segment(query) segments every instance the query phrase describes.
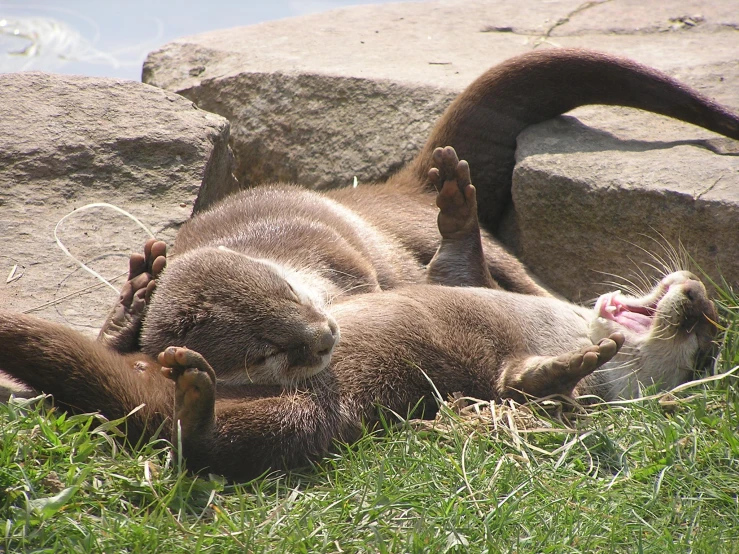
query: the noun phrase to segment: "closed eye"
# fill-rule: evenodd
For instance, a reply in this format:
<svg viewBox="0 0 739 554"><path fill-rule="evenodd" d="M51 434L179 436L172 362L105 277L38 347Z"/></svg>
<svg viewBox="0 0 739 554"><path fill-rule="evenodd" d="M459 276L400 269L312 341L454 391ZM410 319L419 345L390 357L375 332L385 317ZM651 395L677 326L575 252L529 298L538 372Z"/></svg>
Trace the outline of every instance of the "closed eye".
<svg viewBox="0 0 739 554"><path fill-rule="evenodd" d="M301 304L300 298L290 283L286 281L291 298L295 303Z"/></svg>
<svg viewBox="0 0 739 554"><path fill-rule="evenodd" d="M259 365L265 363L267 359L280 353L282 350L276 345L272 341L265 339L261 339L265 342L262 348L260 348L262 354L256 357L252 360L252 364Z"/></svg>

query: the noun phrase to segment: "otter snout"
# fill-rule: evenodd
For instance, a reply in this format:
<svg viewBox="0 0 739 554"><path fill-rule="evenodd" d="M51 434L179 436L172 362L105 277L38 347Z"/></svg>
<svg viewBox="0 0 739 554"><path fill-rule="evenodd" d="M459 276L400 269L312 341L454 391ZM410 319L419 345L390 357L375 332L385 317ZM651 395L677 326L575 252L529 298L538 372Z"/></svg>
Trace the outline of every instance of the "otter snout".
<svg viewBox="0 0 739 554"><path fill-rule="evenodd" d="M317 371L322 369L328 365L328 359L339 340L340 334L338 326L333 319L328 318L323 322L306 325L302 333L302 340L298 341L287 352L289 366L297 370L313 369Z"/></svg>
<svg viewBox="0 0 739 554"><path fill-rule="evenodd" d="M708 347L718 331L715 322L719 319L715 306L708 297L704 286L699 280L689 280L675 286L683 298L683 317L682 328L689 333L695 333L701 349Z"/></svg>
<svg viewBox="0 0 739 554"><path fill-rule="evenodd" d="M316 354L321 355L326 355L331 353L333 349L338 343L340 336L338 325L336 323L333 319L328 319L326 323L317 331L316 346Z"/></svg>

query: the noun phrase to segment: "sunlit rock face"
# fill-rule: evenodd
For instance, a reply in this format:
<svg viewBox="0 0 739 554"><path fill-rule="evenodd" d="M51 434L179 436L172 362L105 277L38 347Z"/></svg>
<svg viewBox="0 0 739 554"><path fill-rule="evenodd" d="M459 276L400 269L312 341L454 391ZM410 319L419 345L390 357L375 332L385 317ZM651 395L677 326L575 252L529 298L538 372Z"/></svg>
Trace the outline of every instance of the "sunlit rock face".
<svg viewBox="0 0 739 554"><path fill-rule="evenodd" d="M198 207L233 189L228 122L219 116L199 110L181 96L133 81L55 75L32 72L0 75L0 234L4 242L0 259L0 270L7 279L0 287L3 308L29 311L94 334L116 297L114 277L126 274L129 253L142 247L149 231L162 239L171 239L179 225L190 216L199 193ZM106 286L79 266L80 261L113 283L113 287ZM69 257L64 254L57 241L69 251ZM101 203L114 206L87 206ZM120 211L128 212L136 221Z"/></svg>

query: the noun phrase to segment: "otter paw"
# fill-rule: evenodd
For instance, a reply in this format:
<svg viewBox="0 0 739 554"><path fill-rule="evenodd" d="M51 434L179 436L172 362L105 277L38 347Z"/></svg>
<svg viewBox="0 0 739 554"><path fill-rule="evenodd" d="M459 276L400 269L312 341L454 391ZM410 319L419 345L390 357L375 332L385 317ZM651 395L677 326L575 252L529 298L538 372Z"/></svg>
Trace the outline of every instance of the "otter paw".
<svg viewBox="0 0 739 554"><path fill-rule="evenodd" d="M578 382L614 357L624 342L624 336L620 333L615 333L609 337L602 339L598 344L585 347L579 350L561 355L552 359L540 367L540 371L550 380L552 392L548 394L571 394Z"/></svg>
<svg viewBox="0 0 739 554"><path fill-rule="evenodd" d="M444 148L436 148L433 154L434 163L437 165L429 171L429 181L438 191L436 203L440 210L438 218L438 227L443 238L455 239L473 233L479 233L475 188L471 183L469 166L465 160L459 161L455 150L448 146Z"/></svg>
<svg viewBox="0 0 739 554"><path fill-rule="evenodd" d="M156 285L156 280L166 265L166 246L165 242L149 239L145 244L143 257L140 253L133 253L129 259L129 274L126 282L121 289L119 300L109 314L100 331L98 340L108 347L121 353L133 352L139 349L138 338L146 308Z"/></svg>
<svg viewBox="0 0 739 554"><path fill-rule="evenodd" d="M216 378L215 373L202 355L186 348L170 346L158 356L158 360L162 367L162 373L168 378L175 382L175 420L179 421L183 439L191 435L204 432L215 420L215 392Z"/></svg>
<svg viewBox="0 0 739 554"><path fill-rule="evenodd" d="M620 333L615 333L603 339L596 345L592 345L551 358L536 358L525 360L518 368L514 366L507 369L504 376L505 386L511 393L513 397L539 398L552 395L573 396L577 385L582 379L613 358L624 344L624 336Z"/></svg>

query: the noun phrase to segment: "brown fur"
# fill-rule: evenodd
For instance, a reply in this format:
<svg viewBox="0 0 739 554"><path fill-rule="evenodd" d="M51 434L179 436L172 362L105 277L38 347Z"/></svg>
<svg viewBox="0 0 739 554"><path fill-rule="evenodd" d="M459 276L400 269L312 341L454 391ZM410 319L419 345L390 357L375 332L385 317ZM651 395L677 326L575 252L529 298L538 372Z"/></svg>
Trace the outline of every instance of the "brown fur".
<svg viewBox="0 0 739 554"><path fill-rule="evenodd" d="M481 225L493 233L498 229L502 215L509 206L511 197L511 180L517 136L527 126L547 120L583 105L598 104L634 107L691 123L734 139L739 139L739 115L687 86L661 72L628 59L604 53L579 49L558 48L534 51L512 58L490 69L472 83L449 107L433 129L430 137L417 157L389 183L394 187L417 192L431 166L431 154L436 146L450 145L470 164L473 183L477 186Z"/></svg>
<svg viewBox="0 0 739 554"><path fill-rule="evenodd" d="M557 49L532 52L512 59L487 71L464 91L443 115L417 159L386 183L317 193L286 185L268 185L245 191L192 218L179 232L173 250L172 272L185 263L176 257L187 252L197 257L209 279L216 278L220 268L229 273L250 271L238 266L238 258L217 249L221 246L250 257L251 268L266 260L259 271L271 273L269 291L239 286L237 292L254 300L249 312L263 315L255 318L230 317L228 325L240 339L213 343L210 339L224 333L200 331L213 324L213 318L186 319L173 306L200 305L200 312L214 311L219 299L194 298L193 289L175 290L165 270L160 284L168 293L155 295L147 314L141 339L142 350L153 356L170 345L186 346L204 352L220 377L243 378L245 382L274 382L274 372L262 371L264 352L305 350L315 359L324 342L305 340L302 331L293 345L287 330L298 330L295 309L304 311L315 325L331 326L324 305L348 295L389 289L426 280L425 268L436 252L439 238L436 226L435 192L428 178L435 146L452 145L471 165L472 181L477 186L480 221L494 233L508 204L517 134L527 126L589 103L617 104L643 108L688 121L739 139L739 117L666 75L623 58L584 50ZM521 263L483 230L482 239L491 286L532 295L549 295L527 273ZM301 306L296 309L289 293L278 293L284 270L292 274L291 286L298 290ZM290 375L306 376L321 365L305 367L282 364ZM472 277L458 273L444 284L468 284ZM284 318L292 322L283 333L278 332L282 312L276 305L284 306ZM280 337L277 345L269 343L269 337ZM289 383L289 375L277 382ZM263 283L263 278L244 281Z"/></svg>
<svg viewBox="0 0 739 554"><path fill-rule="evenodd" d="M535 52L491 69L468 88L443 116L418 159L384 185L328 192L321 195L290 188L264 188L226 200L220 207L194 218L181 232L174 250L179 256L161 278L163 288L170 273L176 291L202 295L192 300L157 292L149 309L158 305L161 327L192 324L191 314L215 309L225 288L218 268L239 270L241 256L259 267L259 290L281 291L279 301L291 300L290 288L280 282L280 267L302 272L308 291L291 291L309 299L311 287L318 282L318 296L334 295L341 300L312 314L312 301L297 301L296 317L328 325L333 318L343 333L328 369L301 381L300 388L283 389L266 385L215 384L215 373L200 356L186 349L169 349L160 356L175 387L164 379L151 358L126 357L56 325L22 315L0 314L0 368L31 386L50 393L64 406L81 411L99 410L110 418L118 418L143 403L147 406L129 417L129 437L146 438L161 425L175 434L169 416L173 410L181 429L184 454L191 469L207 468L236 479L252 477L269 468L291 467L327 452L333 440L353 440L361 430L361 422L377 422L379 404L403 415L419 403L426 417L436 412L435 390L443 397L455 392L492 400L508 396L594 392L608 398L637 393L639 385L654 380L665 386L685 376L696 355L707 347L713 334L715 313L702 285L687 273L668 277L650 298L627 301L643 304L656 313L655 336L633 332L596 313L552 298L519 295L488 289L413 286L351 297L350 292L391 288L422 280L424 265L431 261L438 247L434 200L427 177L435 145L452 144L473 164L472 179L479 189L481 218L494 231L509 194L516 135L523 127L583 104L595 102L633 105L677 117L739 139L738 117L653 70L607 55L567 50ZM490 285L546 296L516 261L487 236L482 240ZM193 277L212 278L214 283L186 281L177 285L176 262L204 254L205 269ZM223 332L254 332L248 321L254 289L248 288L233 298L236 313L244 314L238 325L224 325ZM219 347L224 359L241 356L227 340ZM272 306L269 294L261 300L281 318L284 305ZM131 367L140 358L151 369L142 372ZM260 323L257 328L269 335L280 332ZM211 257L228 256L225 267ZM173 317L184 306L186 318Z"/></svg>
<svg viewBox="0 0 739 554"><path fill-rule="evenodd" d="M181 448L190 468L211 470L239 479L253 477L268 469L293 467L328 452L333 440L356 440L362 425L378 423L381 406L401 415L433 416L441 400L456 392L488 400L559 394L597 394L607 399L638 395L642 383L668 387L684 380L697 355L711 345L716 314L703 285L691 273L679 272L666 276L650 294L635 298L616 293L603 296L592 311L552 298L515 294L492 289L417 285L392 291L349 296L329 308L329 317L341 325L344 335L327 370L297 378L290 388L216 382L216 374L202 355L186 348L169 347L154 360L116 353L106 341L92 342L62 327L25 316L0 313L0 369L38 389L52 393L60 404L78 411L98 410L115 419L145 404L127 419L130 440L148 439L156 429L163 428ZM169 275L174 292L193 291L193 299L157 292L177 315L174 321L212 319L214 327L204 329L206 352L216 353L240 348L241 319L260 317L249 294L255 285L249 280L260 275L272 286L284 284L259 271L231 276L228 272L244 268L243 254L225 253L236 260L214 270L208 263L200 267L197 249L180 257L187 262ZM463 267L475 280L470 285L490 284L477 226L475 192L466 163L458 161L451 147L433 153L439 167L429 175L440 189L437 200L442 241L428 271L432 283L437 275L444 282L451 275L445 267ZM143 258L132 256L131 297L144 296L151 283L137 271L161 266L162 245L148 241ZM275 342L282 332L276 328L269 340ZM174 390L164 377L175 380ZM226 306L234 318L223 315Z"/></svg>
<svg viewBox="0 0 739 554"><path fill-rule="evenodd" d="M326 367L339 334L336 323L323 309L306 299L268 264L262 263L237 252L202 247L185 253L172 262L160 278L146 317L144 330L141 340L144 352L153 357L170 345L185 346L206 354L216 368L220 379L233 382L289 385Z"/></svg>
<svg viewBox="0 0 739 554"><path fill-rule="evenodd" d="M128 437L134 440L149 437L160 426L176 435L170 419L173 407L182 432L183 454L194 471L206 468L236 479L251 478L268 469L295 467L328 452L333 440L350 441L357 439L363 422L371 425L380 419L379 405L405 416L417 405L416 416L432 417L437 409L436 390L443 399L454 392L489 400L547 393L595 393L612 399L632 373L645 383L650 376L639 369L673 367L677 379L709 344L716 328L707 320L716 316L701 284L688 274L676 274L655 298L659 298L654 334L634 336L618 325L595 317L595 312L559 300L486 289L418 285L394 291L355 296L333 306L331 312L343 331L328 369L302 382L297 388L216 385L212 369L193 351L172 348L160 356L177 386L166 381L149 358L150 371L132 369L132 360L61 326L19 314L0 313L0 368L36 389L53 394L57 402L76 411L100 411L109 418L121 417L141 404L146 406L128 419ZM661 331L666 325L672 330L668 337ZM616 354L627 335L622 354Z"/></svg>

